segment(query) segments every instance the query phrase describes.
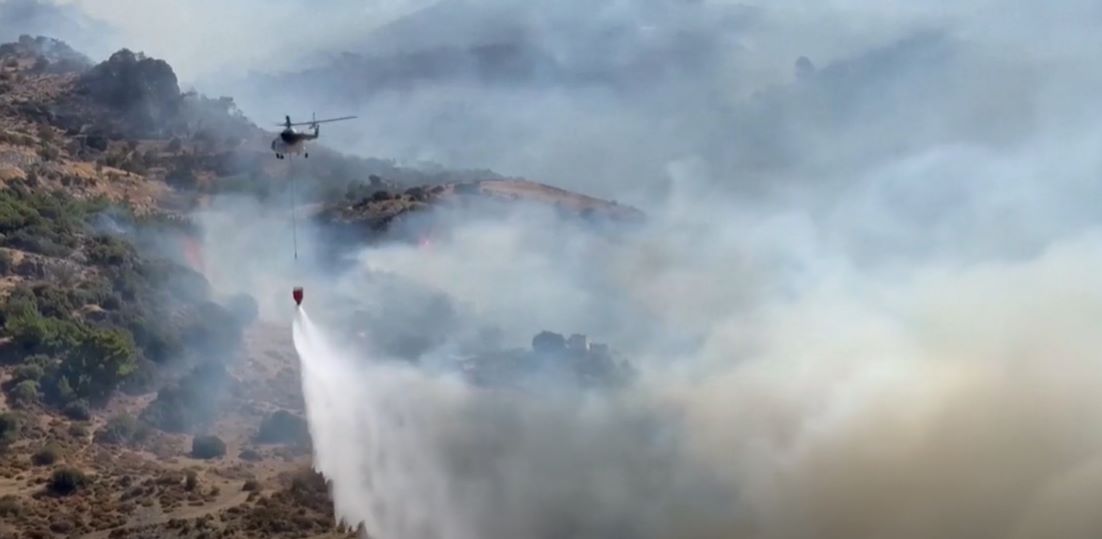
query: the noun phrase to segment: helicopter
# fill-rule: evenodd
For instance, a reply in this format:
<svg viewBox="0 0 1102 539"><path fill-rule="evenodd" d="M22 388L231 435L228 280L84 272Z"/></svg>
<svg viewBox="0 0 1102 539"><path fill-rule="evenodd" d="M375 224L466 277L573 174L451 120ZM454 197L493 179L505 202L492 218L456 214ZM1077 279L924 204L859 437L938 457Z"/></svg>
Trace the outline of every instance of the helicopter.
<svg viewBox="0 0 1102 539"><path fill-rule="evenodd" d="M278 159L283 159L290 154L301 154L306 158L310 157L305 147L305 142L319 138L319 123L341 121L358 118L354 116L348 116L319 120L315 117L309 122L292 123L290 116L285 116L285 122L281 124L276 124L284 127L283 131L271 143L271 148ZM309 125L313 133L295 131L294 126Z"/></svg>

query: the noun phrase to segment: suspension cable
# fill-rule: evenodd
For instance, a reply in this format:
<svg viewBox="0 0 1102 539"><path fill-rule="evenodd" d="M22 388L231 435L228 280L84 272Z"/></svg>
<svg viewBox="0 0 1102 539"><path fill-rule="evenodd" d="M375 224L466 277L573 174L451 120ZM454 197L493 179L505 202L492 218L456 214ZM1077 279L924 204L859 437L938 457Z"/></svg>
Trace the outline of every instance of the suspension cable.
<svg viewBox="0 0 1102 539"><path fill-rule="evenodd" d="M292 230L294 258L296 261L298 256L297 247L297 197L295 183L295 175L292 170L291 182L291 198Z"/></svg>

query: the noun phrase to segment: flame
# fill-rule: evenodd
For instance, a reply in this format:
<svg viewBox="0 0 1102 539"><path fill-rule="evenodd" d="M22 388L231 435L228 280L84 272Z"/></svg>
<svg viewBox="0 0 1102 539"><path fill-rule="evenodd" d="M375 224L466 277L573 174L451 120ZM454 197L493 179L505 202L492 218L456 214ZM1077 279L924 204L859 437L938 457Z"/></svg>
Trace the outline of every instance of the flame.
<svg viewBox="0 0 1102 539"><path fill-rule="evenodd" d="M202 255L202 248L198 241L192 237L185 237L183 240L183 252L185 260L192 269L199 273L204 274L204 263Z"/></svg>

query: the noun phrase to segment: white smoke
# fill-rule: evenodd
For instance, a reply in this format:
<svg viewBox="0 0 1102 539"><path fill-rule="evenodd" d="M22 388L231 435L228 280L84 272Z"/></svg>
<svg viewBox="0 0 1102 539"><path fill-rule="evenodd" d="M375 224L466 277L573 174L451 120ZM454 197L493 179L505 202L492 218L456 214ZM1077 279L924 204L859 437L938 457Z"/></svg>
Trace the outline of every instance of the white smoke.
<svg viewBox="0 0 1102 539"><path fill-rule="evenodd" d="M1102 529L1092 508L1077 501L1098 487L1097 461L1102 455L1102 368L1096 360L1102 337L1092 326L1102 312L1100 230L1056 243L1034 258L966 267L929 265L902 278L875 278L844 269L786 300L773 299L752 315L716 319L690 370L648 363L642 383L625 393L583 396L555 386L523 395L472 390L451 377L390 362L370 361L343 352L301 313L295 327L319 469L332 481L338 516L352 523L364 522L372 536L397 538L550 537L568 533L638 537L1018 537L1088 537Z"/></svg>

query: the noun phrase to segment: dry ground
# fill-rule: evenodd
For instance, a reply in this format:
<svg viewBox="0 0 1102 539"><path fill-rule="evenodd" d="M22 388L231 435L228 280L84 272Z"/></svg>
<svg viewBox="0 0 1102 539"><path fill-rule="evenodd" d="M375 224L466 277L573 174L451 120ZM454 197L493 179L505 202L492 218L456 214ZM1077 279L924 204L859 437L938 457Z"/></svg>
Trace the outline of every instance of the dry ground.
<svg viewBox="0 0 1102 539"><path fill-rule="evenodd" d="M61 537L107 538L112 537L347 537L335 528L325 483L310 471L309 449L275 445L257 445L251 440L262 418L277 408L301 413L301 392L297 362L287 328L257 325L247 332L248 353L230 369L240 388L221 412L211 432L226 440L227 454L219 459L201 460L190 457L191 436L155 432L139 447L123 447L93 442L93 433L117 413L137 414L155 395L119 396L87 422L73 422L56 413L40 410L24 412L24 425L19 440L0 456L0 538ZM82 470L92 478L88 486L65 498L50 495L46 486L52 473L63 466ZM49 443L60 450L60 459L53 465L36 465L31 457ZM257 455L242 460L241 452L249 448ZM0 400L0 410L8 406Z"/></svg>

